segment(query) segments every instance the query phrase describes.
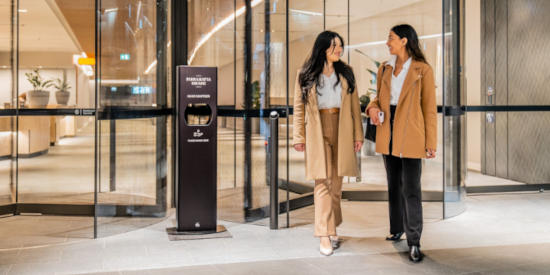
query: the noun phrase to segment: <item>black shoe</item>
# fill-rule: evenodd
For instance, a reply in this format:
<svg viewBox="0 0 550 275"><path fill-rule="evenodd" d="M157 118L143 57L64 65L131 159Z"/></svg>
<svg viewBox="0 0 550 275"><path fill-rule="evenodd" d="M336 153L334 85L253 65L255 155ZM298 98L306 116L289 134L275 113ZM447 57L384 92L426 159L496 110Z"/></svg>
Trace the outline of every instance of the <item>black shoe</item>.
<svg viewBox="0 0 550 275"><path fill-rule="evenodd" d="M409 260L413 262L418 262L422 261L423 257L423 255L421 251L420 250L419 246L415 245L409 247Z"/></svg>
<svg viewBox="0 0 550 275"><path fill-rule="evenodd" d="M400 240L402 236L405 233L403 232L399 232L401 233L392 234L386 237L386 240L389 241L396 241Z"/></svg>
<svg viewBox="0 0 550 275"><path fill-rule="evenodd" d="M333 249L334 250L338 249L340 247L341 239L338 237L333 238L332 235L330 238L329 236L331 243L331 245Z"/></svg>

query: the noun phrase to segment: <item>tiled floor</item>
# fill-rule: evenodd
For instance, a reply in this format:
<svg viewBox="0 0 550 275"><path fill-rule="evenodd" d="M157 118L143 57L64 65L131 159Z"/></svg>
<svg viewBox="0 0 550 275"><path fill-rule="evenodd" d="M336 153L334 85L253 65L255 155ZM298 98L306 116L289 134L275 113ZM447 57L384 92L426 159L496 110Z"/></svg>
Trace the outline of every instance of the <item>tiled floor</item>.
<svg viewBox="0 0 550 275"><path fill-rule="evenodd" d="M342 246L332 257L320 257L318 250L318 240L312 236L313 207L309 207L291 212L291 227L273 231L259 224L239 224L220 221L232 234L233 238L177 241L169 241L165 229L174 225L173 217L141 229L95 240L70 232L84 232L93 225L88 218L72 217L20 216L0 219L0 274L67 274L90 273L115 274L550 274L550 193L524 193L469 196L467 200L467 211L459 216L444 220L426 219L422 243L426 258L421 264L410 264L403 252L407 249L406 242L392 243L384 241L383 236L388 232L387 217L387 202L343 202L344 222L339 229L339 233L344 239ZM425 203L425 211L431 211L431 203Z"/></svg>

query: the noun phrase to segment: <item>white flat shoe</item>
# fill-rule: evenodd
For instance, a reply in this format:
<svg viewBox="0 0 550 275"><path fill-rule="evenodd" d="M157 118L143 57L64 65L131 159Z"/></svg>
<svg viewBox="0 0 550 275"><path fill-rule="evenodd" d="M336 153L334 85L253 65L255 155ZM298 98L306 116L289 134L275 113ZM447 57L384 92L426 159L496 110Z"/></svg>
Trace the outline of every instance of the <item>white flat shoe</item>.
<svg viewBox="0 0 550 275"><path fill-rule="evenodd" d="M333 250L332 247L328 248L324 248L324 247L320 245L319 249L321 254L325 256L329 256L333 254Z"/></svg>

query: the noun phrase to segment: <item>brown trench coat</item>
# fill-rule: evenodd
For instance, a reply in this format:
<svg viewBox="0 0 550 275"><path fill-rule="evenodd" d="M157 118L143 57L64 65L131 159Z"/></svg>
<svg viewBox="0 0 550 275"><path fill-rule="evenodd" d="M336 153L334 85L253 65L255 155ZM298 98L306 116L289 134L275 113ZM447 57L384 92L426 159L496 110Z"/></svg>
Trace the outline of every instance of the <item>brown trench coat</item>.
<svg viewBox="0 0 550 275"><path fill-rule="evenodd" d="M297 78L295 86L294 99L293 128L293 144L305 143L306 180L327 179L327 174L323 136L319 110L317 100L317 94L315 84L308 94L308 104L303 103L301 89ZM344 77L340 77L340 81L342 86L342 99L339 117L338 140L338 176L358 176L357 160L354 148L354 141L364 141L364 134L362 126L361 113L358 95L356 90L351 94L347 92L348 87L347 82Z"/></svg>
<svg viewBox="0 0 550 275"><path fill-rule="evenodd" d="M437 149L437 112L434 77L431 66L423 62L413 60L405 79L396 110L394 122L393 143L393 151L391 152L392 156L407 158L426 158L426 149ZM378 92L377 96L367 107L366 112L368 116L368 110L373 107L378 107L385 115L384 121L381 125L377 126L376 139L376 152L383 154L389 154L389 147L391 131L390 120L391 79L392 71L392 66L384 63L379 69L377 77L378 81ZM382 76L383 66L387 67Z"/></svg>

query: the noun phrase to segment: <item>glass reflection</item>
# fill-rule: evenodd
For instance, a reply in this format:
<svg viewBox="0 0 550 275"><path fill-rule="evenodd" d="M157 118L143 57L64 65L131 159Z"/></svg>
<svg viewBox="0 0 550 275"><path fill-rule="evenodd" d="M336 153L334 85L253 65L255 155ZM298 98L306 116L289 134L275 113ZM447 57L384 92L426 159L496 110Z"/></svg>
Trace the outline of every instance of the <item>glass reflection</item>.
<svg viewBox="0 0 550 275"><path fill-rule="evenodd" d="M157 64L157 43L159 38L157 32L157 5L156 1L127 1L101 0L102 12L100 16L101 34L101 44L100 48L101 62L101 73L100 106L140 106L155 107L162 104L157 98L157 84L156 80Z"/></svg>

